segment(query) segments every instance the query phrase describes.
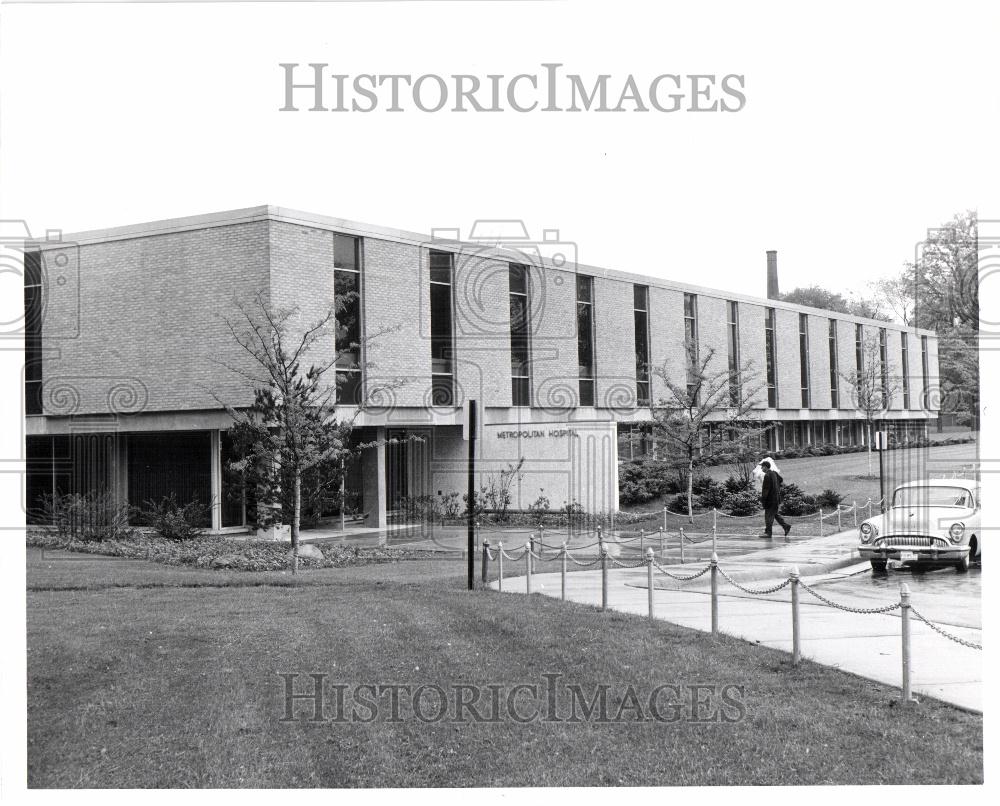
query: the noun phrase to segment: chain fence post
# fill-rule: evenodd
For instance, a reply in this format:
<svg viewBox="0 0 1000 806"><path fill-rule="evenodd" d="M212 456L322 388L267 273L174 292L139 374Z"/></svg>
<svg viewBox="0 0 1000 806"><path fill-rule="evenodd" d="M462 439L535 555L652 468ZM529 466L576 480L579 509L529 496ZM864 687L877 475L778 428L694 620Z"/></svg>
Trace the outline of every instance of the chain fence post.
<svg viewBox="0 0 1000 806"><path fill-rule="evenodd" d="M481 539L481 525L478 519L475 522L475 546L479 547Z"/></svg>
<svg viewBox="0 0 1000 806"><path fill-rule="evenodd" d="M655 617L654 612L654 598L653 594L654 588L654 553L652 548L646 550L647 577L648 599L648 615L651 619Z"/></svg>
<svg viewBox="0 0 1000 806"><path fill-rule="evenodd" d="M685 563L685 552L684 547L685 537L684 528L680 526L679 530L680 540L680 563L683 564Z"/></svg>
<svg viewBox="0 0 1000 806"><path fill-rule="evenodd" d="M793 666L797 666L800 662L801 657L800 644L799 596L799 580L800 578L798 566L793 566L789 576L791 584L792 631L792 662Z"/></svg>
<svg viewBox="0 0 1000 806"><path fill-rule="evenodd" d="M910 613L910 593L907 583L903 582L900 587L901 623L902 658L902 704L908 704L913 703L911 683L911 668L910 623L909 619Z"/></svg>
<svg viewBox="0 0 1000 806"><path fill-rule="evenodd" d="M718 559L717 554L713 551L710 561L711 573L711 631L713 636L717 636L718 632Z"/></svg>
<svg viewBox="0 0 1000 806"><path fill-rule="evenodd" d="M565 602L566 594L567 572L568 552L567 543L564 541L562 545L561 570L561 599Z"/></svg>
<svg viewBox="0 0 1000 806"><path fill-rule="evenodd" d="M668 511L666 506L663 506L663 528L665 533L667 530L667 513Z"/></svg>
<svg viewBox="0 0 1000 806"><path fill-rule="evenodd" d="M853 514L854 526L856 527L858 526L857 515L857 503L855 499L852 503Z"/></svg>
<svg viewBox="0 0 1000 806"><path fill-rule="evenodd" d="M529 532L529 540L530 548L532 552L535 550L535 535ZM542 551L537 552L541 555Z"/></svg>
<svg viewBox="0 0 1000 806"><path fill-rule="evenodd" d="M717 510L713 509L712 541L712 550L713 554L717 551Z"/></svg>
<svg viewBox="0 0 1000 806"><path fill-rule="evenodd" d="M526 583L526 594L532 594L532 559L531 540L525 543L524 549L525 555Z"/></svg>
<svg viewBox="0 0 1000 806"><path fill-rule="evenodd" d="M488 569L490 544L488 539L483 542L482 547L481 581L484 586L486 585L488 578Z"/></svg>
<svg viewBox="0 0 1000 806"><path fill-rule="evenodd" d="M843 531L842 526L842 514L841 509L838 503L837 512L837 522L838 532Z"/></svg>
<svg viewBox="0 0 1000 806"><path fill-rule="evenodd" d="M644 531L641 527L640 530L640 553L644 552Z"/></svg>
<svg viewBox="0 0 1000 806"><path fill-rule="evenodd" d="M821 507L819 510L819 531L821 538L824 533L824 517L823 510Z"/></svg>
<svg viewBox="0 0 1000 806"><path fill-rule="evenodd" d="M601 554L602 591L602 600L601 609L606 611L608 602L608 556L606 550L602 545L600 550Z"/></svg>
<svg viewBox="0 0 1000 806"><path fill-rule="evenodd" d="M604 544L602 528L598 527L597 532L598 548L599 554L603 554L604 550Z"/></svg>
<svg viewBox="0 0 1000 806"><path fill-rule="evenodd" d="M866 506L867 506L868 514L868 515L869 520L872 516L872 500L869 496Z"/></svg>
<svg viewBox="0 0 1000 806"><path fill-rule="evenodd" d="M498 591L502 592L503 588L503 563L504 553L503 542L499 540L498 545Z"/></svg>
<svg viewBox="0 0 1000 806"><path fill-rule="evenodd" d="M544 524L540 522L539 525L539 540L544 546Z"/></svg>

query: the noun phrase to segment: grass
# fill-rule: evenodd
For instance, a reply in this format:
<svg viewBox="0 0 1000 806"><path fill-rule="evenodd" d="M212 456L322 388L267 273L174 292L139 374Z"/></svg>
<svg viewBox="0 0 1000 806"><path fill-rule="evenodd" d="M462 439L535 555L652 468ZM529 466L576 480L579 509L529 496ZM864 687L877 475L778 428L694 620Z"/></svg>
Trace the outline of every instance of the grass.
<svg viewBox="0 0 1000 806"><path fill-rule="evenodd" d="M849 506L855 501L863 508L869 497L877 502L880 497L877 453L873 453L874 476L869 477L867 452L821 457L810 457L776 460L785 482L798 484L806 493L814 495L828 488L844 495L844 505ZM963 465L978 461L978 444L969 444L888 451L885 458L886 490L889 495L894 485L918 478L949 473L960 470ZM663 524L662 508L666 504L670 505L674 496L670 495L663 499L657 499L638 506L621 508L632 514L648 513L646 518L624 528L632 530L642 527L655 529ZM763 523L763 513L744 520L719 517L719 530L750 535L759 532ZM800 518L787 518L794 523L803 523L794 534L818 534L817 515ZM703 469L706 474L717 480L724 480L735 471L732 466L717 466ZM682 526L691 531L686 517L667 513L668 530L674 531ZM711 516L696 514L694 530L699 533L711 530ZM834 528L835 519L826 520L826 534Z"/></svg>
<svg viewBox="0 0 1000 806"><path fill-rule="evenodd" d="M72 559L28 549L28 780L31 787L277 787L939 783L975 783L983 780L982 718L930 700L915 708L893 707L898 691L811 662L793 670L785 654L723 636L716 640L681 627L550 599L465 590L461 563L444 560L305 570L294 583L281 571L252 574L174 567L77 555ZM564 684L610 685L612 711L630 684L642 694L661 684L741 684L746 718L735 722L564 722L430 723L411 718L348 723L310 722L304 717L284 722L284 684L280 673L328 673L331 684L500 684L540 683L545 672L562 673Z"/></svg>

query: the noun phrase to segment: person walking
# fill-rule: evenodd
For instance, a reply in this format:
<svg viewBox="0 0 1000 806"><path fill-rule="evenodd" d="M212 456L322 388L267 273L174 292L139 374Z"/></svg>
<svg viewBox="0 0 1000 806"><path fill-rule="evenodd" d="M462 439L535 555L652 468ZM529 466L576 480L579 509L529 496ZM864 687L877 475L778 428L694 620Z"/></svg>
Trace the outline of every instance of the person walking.
<svg viewBox="0 0 1000 806"><path fill-rule="evenodd" d="M783 478L773 467L771 461L764 459L760 465L764 473L762 483L761 500L765 516L765 534L759 536L763 539L771 539L774 520L784 529L784 534L786 538L792 527L782 518L778 511L781 501L781 489L783 482Z"/></svg>

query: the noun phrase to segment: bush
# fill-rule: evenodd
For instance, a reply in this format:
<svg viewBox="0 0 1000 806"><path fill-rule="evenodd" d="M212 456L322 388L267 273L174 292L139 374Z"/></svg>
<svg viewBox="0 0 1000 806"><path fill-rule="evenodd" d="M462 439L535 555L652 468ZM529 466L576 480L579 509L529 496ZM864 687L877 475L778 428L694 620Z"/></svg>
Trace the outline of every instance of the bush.
<svg viewBox="0 0 1000 806"><path fill-rule="evenodd" d="M93 542L131 537L135 532L130 523L131 510L127 505L118 503L113 493L91 493L85 494L43 495L43 510L45 522L53 526L59 543L66 546L78 542Z"/></svg>
<svg viewBox="0 0 1000 806"><path fill-rule="evenodd" d="M827 510L834 510L843 502L844 496L834 490L828 488L815 497L815 502L818 507Z"/></svg>
<svg viewBox="0 0 1000 806"><path fill-rule="evenodd" d="M782 499L779 510L782 515L796 516L812 514L818 510L815 498L806 494L793 482L782 487Z"/></svg>
<svg viewBox="0 0 1000 806"><path fill-rule="evenodd" d="M722 484L712 480L698 496L699 505L707 509L720 509L724 506L724 502L727 494L726 487Z"/></svg>
<svg viewBox="0 0 1000 806"><path fill-rule="evenodd" d="M692 481L692 492L694 496L699 496L709 490L713 485L718 484L709 476L695 471ZM686 492L686 484L680 491L681 492Z"/></svg>
<svg viewBox="0 0 1000 806"><path fill-rule="evenodd" d="M667 507L669 511L676 513L687 514L688 510L688 503L686 493L678 493L667 501ZM696 509L699 502L697 496L693 500Z"/></svg>
<svg viewBox="0 0 1000 806"><path fill-rule="evenodd" d="M739 516L748 516L757 513L761 508L760 500L756 491L752 486L727 495L724 502L724 508L730 515Z"/></svg>
<svg viewBox="0 0 1000 806"><path fill-rule="evenodd" d="M540 488L540 494L535 500L535 501L528 505L528 512L533 515L540 517L549 511L550 507L550 500L544 493L544 488Z"/></svg>
<svg viewBox="0 0 1000 806"><path fill-rule="evenodd" d="M727 493L732 494L738 493L748 489L753 491L753 483L750 479L734 475L730 475L723 484Z"/></svg>
<svg viewBox="0 0 1000 806"><path fill-rule="evenodd" d="M202 534L210 520L208 507L196 499L184 505L178 504L175 494L171 494L157 502L148 499L141 513L143 523L153 528L163 537L170 540L189 540Z"/></svg>
<svg viewBox="0 0 1000 806"><path fill-rule="evenodd" d="M801 456L799 449L793 446L787 448L782 451L782 458L790 459L797 458Z"/></svg>

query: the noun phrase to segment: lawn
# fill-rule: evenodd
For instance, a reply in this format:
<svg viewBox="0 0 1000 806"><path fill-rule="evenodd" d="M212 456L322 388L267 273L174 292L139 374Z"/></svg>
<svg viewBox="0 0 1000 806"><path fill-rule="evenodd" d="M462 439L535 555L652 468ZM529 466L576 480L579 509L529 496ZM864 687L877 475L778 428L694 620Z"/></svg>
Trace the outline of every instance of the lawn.
<svg viewBox="0 0 1000 806"><path fill-rule="evenodd" d="M777 462L785 483L795 483L807 493L814 495L828 488L844 495L844 507L856 501L861 509L870 497L874 503L880 499L877 452L872 454L873 476L869 477L867 452L808 458L782 459ZM885 455L885 487L890 495L894 485L911 480L960 472L969 464L978 461L978 443L924 448L890 450ZM673 494L665 500L659 499L632 507L621 507L624 511L634 514L648 513L647 517L625 529L649 528L655 529L663 525L662 509L665 503L672 505ZM760 531L764 519L761 515L743 520L719 516L719 531L752 534ZM797 524L794 535L818 535L818 516L787 519ZM724 480L735 471L732 466L721 465L704 469L706 474L717 480ZM667 528L673 531L682 526L691 531L687 518L667 513ZM694 531L700 533L711 530L711 514L695 517ZM834 531L835 518L825 521L825 534Z"/></svg>
<svg viewBox="0 0 1000 806"><path fill-rule="evenodd" d="M451 560L414 560L386 565L304 570L294 582L283 572L253 574L159 566L146 562L28 551L28 780L31 787L282 787L929 783L982 782L982 718L930 701L909 709L895 706L896 690L808 662L793 670L785 654L724 636L716 639L674 625L535 596L464 590L463 564ZM296 692L309 688L309 673L327 673L329 685L492 686L508 695L517 684L544 684L544 673L559 674L561 687L579 685L584 693L608 685L608 713L615 716L633 689L642 700L659 685L676 686L677 706L665 720L628 721L636 713L623 708L621 718L517 722L510 711L500 720L421 721L405 710L395 722L385 706L372 721L310 721L311 704L299 702L285 721L285 674L296 674ZM703 708L686 696L696 686L739 686L734 709L709 692Z"/></svg>

